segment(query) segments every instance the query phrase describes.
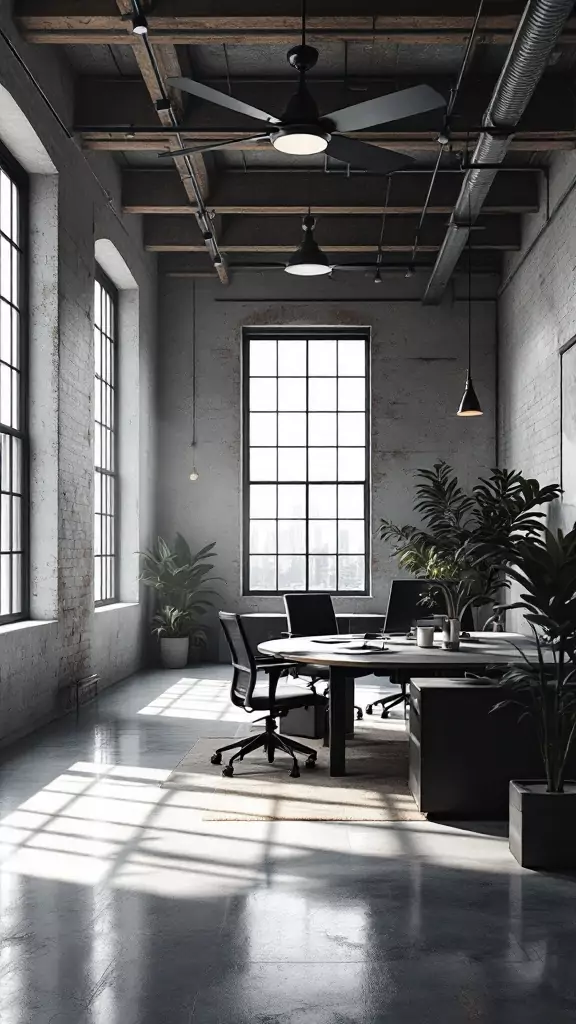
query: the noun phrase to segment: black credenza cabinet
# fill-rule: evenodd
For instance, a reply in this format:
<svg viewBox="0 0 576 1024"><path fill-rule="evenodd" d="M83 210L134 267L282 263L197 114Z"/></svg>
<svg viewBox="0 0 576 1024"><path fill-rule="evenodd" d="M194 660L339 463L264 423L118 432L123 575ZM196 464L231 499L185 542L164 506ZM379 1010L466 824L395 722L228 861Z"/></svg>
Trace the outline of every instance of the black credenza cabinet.
<svg viewBox="0 0 576 1024"><path fill-rule="evenodd" d="M542 779L543 773L534 728L528 719L519 721L522 709L512 704L493 712L494 705L506 698L506 692L499 686L478 684L470 679L413 679L410 689L409 784L419 809L432 817L468 819L504 819L508 817L509 780ZM576 778L576 749L569 765L569 777Z"/></svg>

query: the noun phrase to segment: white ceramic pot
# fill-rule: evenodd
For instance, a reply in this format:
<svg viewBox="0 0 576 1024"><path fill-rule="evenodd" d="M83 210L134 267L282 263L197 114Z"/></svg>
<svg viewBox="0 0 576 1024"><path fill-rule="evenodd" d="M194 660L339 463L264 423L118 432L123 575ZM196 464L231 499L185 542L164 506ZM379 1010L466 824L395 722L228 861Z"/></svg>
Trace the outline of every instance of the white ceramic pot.
<svg viewBox="0 0 576 1024"><path fill-rule="evenodd" d="M188 661L189 647L189 637L177 638L160 637L160 645L161 661L164 668L174 669L186 667Z"/></svg>

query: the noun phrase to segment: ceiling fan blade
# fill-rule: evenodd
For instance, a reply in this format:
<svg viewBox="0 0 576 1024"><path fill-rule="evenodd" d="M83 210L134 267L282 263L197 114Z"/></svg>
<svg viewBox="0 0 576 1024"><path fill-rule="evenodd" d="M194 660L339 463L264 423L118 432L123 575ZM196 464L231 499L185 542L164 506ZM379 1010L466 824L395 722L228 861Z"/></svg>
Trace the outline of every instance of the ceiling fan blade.
<svg viewBox="0 0 576 1024"><path fill-rule="evenodd" d="M446 100L437 91L426 85L420 85L362 102L324 116L333 126L335 130L344 132L355 131L401 119L446 106Z"/></svg>
<svg viewBox="0 0 576 1024"><path fill-rule="evenodd" d="M192 79L184 77L172 77L167 80L169 85L202 99L219 105L254 119L262 120L272 124L279 124L280 120L272 115L229 95L220 92Z"/></svg>
<svg viewBox="0 0 576 1024"><path fill-rule="evenodd" d="M162 152L158 154L158 159L168 159L198 153L202 153L216 149L216 148L229 147L239 143L262 141L269 139L269 135L261 135L252 137L240 139L229 139L212 143L207 143L203 145L187 147L179 150L174 150Z"/></svg>
<svg viewBox="0 0 576 1024"><path fill-rule="evenodd" d="M341 136L332 136L326 151L328 155L358 168L382 174L388 174L394 171L411 165L414 161L407 155L376 147L362 141Z"/></svg>

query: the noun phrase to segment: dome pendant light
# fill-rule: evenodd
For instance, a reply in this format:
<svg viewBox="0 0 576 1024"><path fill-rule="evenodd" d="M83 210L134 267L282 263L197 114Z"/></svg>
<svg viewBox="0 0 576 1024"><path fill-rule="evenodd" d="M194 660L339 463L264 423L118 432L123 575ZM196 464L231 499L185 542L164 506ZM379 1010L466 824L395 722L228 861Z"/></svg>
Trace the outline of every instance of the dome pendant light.
<svg viewBox="0 0 576 1024"><path fill-rule="evenodd" d="M300 246L290 257L285 269L287 273L297 276L314 276L331 274L332 268L326 255L319 247L314 238L313 231L316 220L309 214L303 218L303 225L304 237Z"/></svg>
<svg viewBox="0 0 576 1024"><path fill-rule="evenodd" d="M470 417L484 415L474 388L471 372L472 308L472 267L471 238L472 226L470 212L469 210L468 262L468 362L466 382L464 393L457 414L460 417Z"/></svg>
<svg viewBox="0 0 576 1024"><path fill-rule="evenodd" d="M148 31L148 23L145 15L138 10L136 10L132 18L132 33L141 36L147 35Z"/></svg>

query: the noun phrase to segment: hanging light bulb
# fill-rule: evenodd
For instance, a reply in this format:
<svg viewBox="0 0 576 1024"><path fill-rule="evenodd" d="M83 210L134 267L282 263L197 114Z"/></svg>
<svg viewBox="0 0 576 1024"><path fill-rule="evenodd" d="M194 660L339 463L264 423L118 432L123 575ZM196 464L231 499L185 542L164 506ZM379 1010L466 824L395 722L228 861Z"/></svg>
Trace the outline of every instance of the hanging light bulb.
<svg viewBox="0 0 576 1024"><path fill-rule="evenodd" d="M287 273L297 276L316 276L330 274L332 269L327 256L319 247L314 238L313 231L316 220L309 214L303 218L303 225L304 237L300 246L290 257L285 268Z"/></svg>
<svg viewBox="0 0 576 1024"><path fill-rule="evenodd" d="M468 247L468 362L466 382L464 393L457 414L460 417L470 417L483 415L482 409L475 391L472 379L471 370L472 312L472 269L471 246L471 230L472 228L469 201L469 224Z"/></svg>
<svg viewBox="0 0 576 1024"><path fill-rule="evenodd" d="M380 271L380 267L378 266L375 273L374 279L374 283L377 284L381 284L382 280Z"/></svg>
<svg viewBox="0 0 576 1024"><path fill-rule="evenodd" d="M194 464L189 476L190 481L194 482L198 480L199 478L199 474Z"/></svg>

